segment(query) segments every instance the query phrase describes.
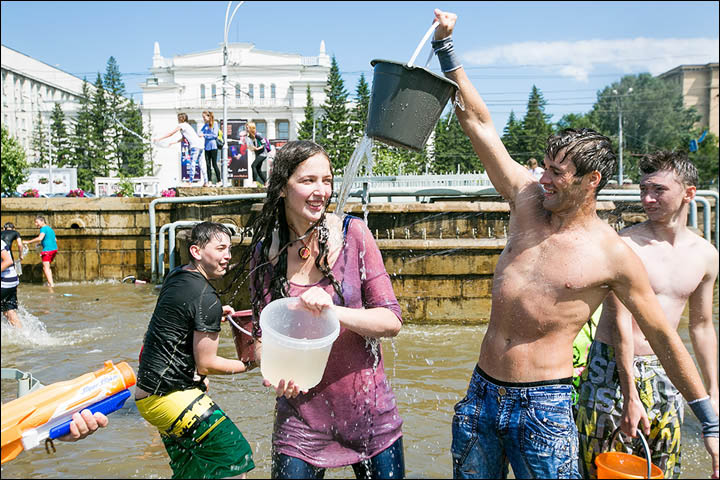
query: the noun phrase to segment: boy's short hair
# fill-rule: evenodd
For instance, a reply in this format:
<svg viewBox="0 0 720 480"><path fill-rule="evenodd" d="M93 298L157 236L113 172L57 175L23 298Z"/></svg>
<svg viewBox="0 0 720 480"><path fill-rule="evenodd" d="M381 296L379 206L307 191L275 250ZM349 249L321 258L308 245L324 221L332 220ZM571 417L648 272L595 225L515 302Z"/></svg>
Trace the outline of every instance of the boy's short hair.
<svg viewBox="0 0 720 480"><path fill-rule="evenodd" d="M224 234L231 238L232 234L228 228L224 225L219 223L206 221L196 224L193 228L191 232L188 248L188 253L191 246L196 245L201 249L205 247L212 239ZM193 255L190 255L190 260L194 261Z"/></svg>
<svg viewBox="0 0 720 480"><path fill-rule="evenodd" d="M37 220L39 220L44 223L47 223L44 216L40 215L38 215L34 218Z"/></svg>
<svg viewBox="0 0 720 480"><path fill-rule="evenodd" d="M11 222L6 222L3 228L6 230L14 230L15 228L14 224Z"/></svg>
<svg viewBox="0 0 720 480"><path fill-rule="evenodd" d="M690 161L686 152L659 151L654 153L648 154L641 158L638 165L640 170L643 175L654 173L660 171L673 171L685 185L692 186L697 186L698 180L698 171L694 164Z"/></svg>

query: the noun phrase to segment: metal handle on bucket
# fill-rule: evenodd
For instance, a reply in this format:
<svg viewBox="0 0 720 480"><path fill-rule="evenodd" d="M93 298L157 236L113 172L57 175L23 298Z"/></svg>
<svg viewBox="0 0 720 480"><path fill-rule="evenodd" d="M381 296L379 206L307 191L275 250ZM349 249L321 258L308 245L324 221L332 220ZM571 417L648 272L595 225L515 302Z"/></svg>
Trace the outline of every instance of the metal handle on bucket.
<svg viewBox="0 0 720 480"><path fill-rule="evenodd" d="M646 478L649 479L651 478L652 466L649 446L642 432L638 428L637 433L640 438L644 448L646 461L647 465L647 473ZM619 426L613 432L610 438L610 442L608 446L608 450L611 449L616 436L620 433L621 429Z"/></svg>

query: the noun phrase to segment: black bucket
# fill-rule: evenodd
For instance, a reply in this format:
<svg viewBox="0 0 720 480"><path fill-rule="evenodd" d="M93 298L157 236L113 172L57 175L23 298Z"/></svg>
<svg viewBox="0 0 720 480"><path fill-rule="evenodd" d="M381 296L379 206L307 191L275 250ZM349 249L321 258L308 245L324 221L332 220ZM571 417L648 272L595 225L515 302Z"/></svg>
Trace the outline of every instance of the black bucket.
<svg viewBox="0 0 720 480"><path fill-rule="evenodd" d="M387 144L417 151L421 151L437 123L448 100L453 97L458 87L456 83L424 68L392 61L375 59L371 61L374 71L366 131L367 136Z"/></svg>

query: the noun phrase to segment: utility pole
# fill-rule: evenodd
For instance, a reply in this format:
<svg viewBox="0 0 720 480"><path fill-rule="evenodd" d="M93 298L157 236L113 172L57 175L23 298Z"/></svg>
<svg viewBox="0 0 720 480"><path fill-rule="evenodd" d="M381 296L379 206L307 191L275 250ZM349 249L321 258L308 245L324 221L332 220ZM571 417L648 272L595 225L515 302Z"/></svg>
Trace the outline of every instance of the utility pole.
<svg viewBox="0 0 720 480"><path fill-rule="evenodd" d="M619 92L615 89L613 89L613 93L617 96L618 104L618 125L619 131L618 135L619 137L618 160L618 184L621 188L623 184L623 134L622 109L622 104ZM630 87L626 93L629 94L634 90Z"/></svg>
<svg viewBox="0 0 720 480"><path fill-rule="evenodd" d="M227 94L226 90L227 72L228 50L228 35L229 27L235 14L244 1L241 1L235 8L228 20L232 0L227 5L224 28L223 60L223 64L221 69L222 81L223 111L223 119L222 123L223 135L223 146L221 158L222 164L222 187L228 187L228 149L227 122Z"/></svg>
<svg viewBox="0 0 720 480"><path fill-rule="evenodd" d="M49 187L50 189L49 192L51 196L54 192L53 185L53 167L52 154L51 131L48 125L48 134L47 138L48 148L48 156L49 178Z"/></svg>

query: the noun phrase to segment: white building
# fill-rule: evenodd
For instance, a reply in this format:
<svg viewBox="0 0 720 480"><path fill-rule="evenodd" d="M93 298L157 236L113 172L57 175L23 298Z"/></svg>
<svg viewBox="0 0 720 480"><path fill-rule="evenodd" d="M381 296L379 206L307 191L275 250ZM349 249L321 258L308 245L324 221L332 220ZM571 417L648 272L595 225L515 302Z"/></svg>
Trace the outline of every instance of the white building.
<svg viewBox="0 0 720 480"><path fill-rule="evenodd" d="M2 95L2 123L9 131L10 135L16 137L31 159L36 156L31 147L32 134L36 129L35 123L39 112L41 112L45 129L50 125L50 115L55 103L59 102L67 118L75 117L82 93L83 80L77 77L3 45L1 55Z"/></svg>
<svg viewBox="0 0 720 480"><path fill-rule="evenodd" d="M296 139L299 122L303 121L306 102L306 90L309 85L316 112L326 99L324 93L331 62L321 41L319 55L308 56L259 50L251 43L234 43L228 45L228 64L227 107L229 123L253 121L259 133L275 143ZM223 90L221 72L223 61L222 46L214 50L165 58L160 53L160 47L156 41L150 77L140 85L143 93L142 108L144 123L150 126L153 137L162 136L177 127L177 113L184 112L197 127L202 127L202 110L211 110L217 122L223 118ZM160 188L174 187L180 183L180 144L174 144L168 148L153 147L154 175L160 178ZM173 140L180 138L178 133Z"/></svg>

